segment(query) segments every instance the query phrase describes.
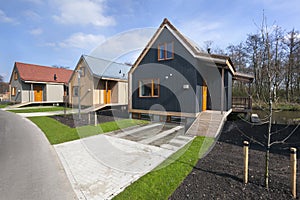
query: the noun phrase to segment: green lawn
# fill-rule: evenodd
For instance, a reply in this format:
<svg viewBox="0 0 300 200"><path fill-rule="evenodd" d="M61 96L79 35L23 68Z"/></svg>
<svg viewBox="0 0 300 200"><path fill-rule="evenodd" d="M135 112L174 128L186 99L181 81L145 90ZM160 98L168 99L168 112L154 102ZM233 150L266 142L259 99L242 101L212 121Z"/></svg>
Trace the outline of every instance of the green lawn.
<svg viewBox="0 0 300 200"><path fill-rule="evenodd" d="M4 103L6 104L0 104L0 108L4 108L8 106L10 104Z"/></svg>
<svg viewBox="0 0 300 200"><path fill-rule="evenodd" d="M190 146L179 151L162 163L157 169L152 171L139 179L128 187L121 193L114 198L114 200L134 199L138 200L143 199L167 199L176 189L184 179L191 171L197 162L213 143L215 138L196 137L192 142Z"/></svg>
<svg viewBox="0 0 300 200"><path fill-rule="evenodd" d="M125 119L112 122L108 122L100 124L97 126L84 126L77 128L71 128L63 124L52 118L48 117L30 117L29 119L37 125L45 134L51 144L57 144L78 139L81 138L99 134L116 130L136 125L148 124L148 121L138 120Z"/></svg>
<svg viewBox="0 0 300 200"><path fill-rule="evenodd" d="M15 113L27 113L42 112L60 111L63 111L64 109L64 107L60 106L54 106L52 107L39 107L24 109L8 110L9 111ZM66 109L69 110L69 108Z"/></svg>

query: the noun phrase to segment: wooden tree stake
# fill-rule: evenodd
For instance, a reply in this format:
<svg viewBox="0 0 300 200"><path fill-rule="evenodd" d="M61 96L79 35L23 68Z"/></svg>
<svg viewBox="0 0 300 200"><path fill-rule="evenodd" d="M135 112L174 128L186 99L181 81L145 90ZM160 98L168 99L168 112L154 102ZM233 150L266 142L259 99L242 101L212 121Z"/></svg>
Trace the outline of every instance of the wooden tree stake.
<svg viewBox="0 0 300 200"><path fill-rule="evenodd" d="M296 188L296 181L297 165L297 155L296 153L297 149L295 148L290 148L290 154L291 170L291 190L293 198L296 198L297 197Z"/></svg>
<svg viewBox="0 0 300 200"><path fill-rule="evenodd" d="M249 143L248 141L244 141L244 184L247 184L248 182L248 168L249 154L248 156L249 152Z"/></svg>

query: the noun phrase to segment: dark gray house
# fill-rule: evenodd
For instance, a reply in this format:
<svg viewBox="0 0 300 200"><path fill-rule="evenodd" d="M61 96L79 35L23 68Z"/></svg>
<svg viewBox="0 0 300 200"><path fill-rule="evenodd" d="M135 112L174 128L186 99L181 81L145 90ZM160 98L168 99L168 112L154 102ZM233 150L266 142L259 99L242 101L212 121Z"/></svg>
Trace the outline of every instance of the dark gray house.
<svg viewBox="0 0 300 200"><path fill-rule="evenodd" d="M134 118L139 117L144 114L157 119L174 116L186 118L195 118L201 112L206 110L227 111L231 111L232 97L232 81L236 71L229 57L227 56L205 53L190 40L184 36L166 19L164 20L134 64L129 73L129 111Z"/></svg>

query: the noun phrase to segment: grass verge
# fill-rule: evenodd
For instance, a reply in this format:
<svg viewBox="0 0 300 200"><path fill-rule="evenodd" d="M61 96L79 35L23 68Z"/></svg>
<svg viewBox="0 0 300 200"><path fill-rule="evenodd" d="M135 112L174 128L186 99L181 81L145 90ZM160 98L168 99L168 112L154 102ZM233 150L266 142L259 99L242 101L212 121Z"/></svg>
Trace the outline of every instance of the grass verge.
<svg viewBox="0 0 300 200"><path fill-rule="evenodd" d="M12 110L8 110L9 112L18 113L28 113L43 112L59 111L63 111L64 109L64 107L59 106L56 106L52 107L48 107L42 108L44 107L39 108L35 108L21 109ZM69 109L68 107L67 110Z"/></svg>
<svg viewBox="0 0 300 200"><path fill-rule="evenodd" d="M138 200L143 199L167 199L176 189L184 179L191 171L198 161L214 142L214 138L196 137L192 142L188 149L183 148L178 152L173 155L156 168L158 169L150 172L129 186L121 193L114 198L114 200L119 200L134 199Z"/></svg>
<svg viewBox="0 0 300 200"><path fill-rule="evenodd" d="M52 118L48 117L29 117L29 119L37 125L45 134L51 144L57 144L78 139L81 138L95 135L116 130L136 125L142 125L148 123L147 121L139 120L124 119L116 121L103 123L96 126L84 126L76 128L71 128L63 124Z"/></svg>
<svg viewBox="0 0 300 200"><path fill-rule="evenodd" d="M7 103L3 103L5 104L0 104L0 108L4 108L10 105Z"/></svg>

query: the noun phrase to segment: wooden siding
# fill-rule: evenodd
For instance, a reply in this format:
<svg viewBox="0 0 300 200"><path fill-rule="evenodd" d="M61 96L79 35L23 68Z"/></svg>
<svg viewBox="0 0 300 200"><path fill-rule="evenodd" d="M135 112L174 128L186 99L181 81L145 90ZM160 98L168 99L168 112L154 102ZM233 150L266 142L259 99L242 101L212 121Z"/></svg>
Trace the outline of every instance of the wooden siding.
<svg viewBox="0 0 300 200"><path fill-rule="evenodd" d="M167 112L175 112L196 113L202 111L202 92L203 80L205 80L208 90L207 108L214 110L221 110L221 85L225 86L223 109L228 111L231 107L231 99L232 75L228 68L224 70L224 84L222 82L221 70L225 66L217 65L211 60L207 59L203 60L194 57L176 38L167 28L165 28L156 39L147 53L141 60L138 66L133 70L131 70L130 83L130 101L129 110L151 110L153 105L161 105ZM138 93L139 87L138 82L144 79L160 79L160 96L157 98L148 98L146 97L140 98ZM157 46L165 42L174 42L174 58L166 60L158 60Z"/></svg>

